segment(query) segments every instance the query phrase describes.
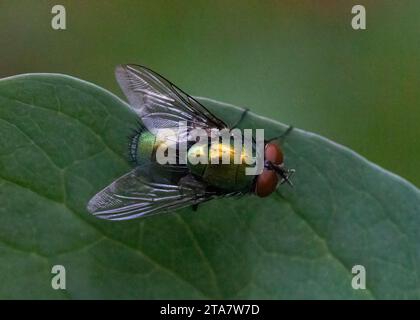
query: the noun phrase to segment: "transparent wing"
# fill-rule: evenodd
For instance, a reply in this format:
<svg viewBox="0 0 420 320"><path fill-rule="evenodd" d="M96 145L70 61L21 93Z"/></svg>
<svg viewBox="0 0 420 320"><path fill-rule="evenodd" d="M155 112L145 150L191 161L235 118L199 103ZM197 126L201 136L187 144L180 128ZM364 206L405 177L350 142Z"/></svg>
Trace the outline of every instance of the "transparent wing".
<svg viewBox="0 0 420 320"><path fill-rule="evenodd" d="M132 109L138 114L149 131L156 134L157 129L178 127L178 121L186 121L189 128L226 128L227 126L224 122L216 117L197 101L160 75L142 66L134 65L118 65L115 72L118 83L129 101Z"/></svg>
<svg viewBox="0 0 420 320"><path fill-rule="evenodd" d="M112 220L124 220L147 216L154 214L168 212L210 200L218 196L215 192L208 191L202 183L198 181L192 176L188 175L180 179L178 184L173 184L169 182L157 182L153 181L136 168L115 181L94 196L89 202L87 208L90 213L100 218Z"/></svg>

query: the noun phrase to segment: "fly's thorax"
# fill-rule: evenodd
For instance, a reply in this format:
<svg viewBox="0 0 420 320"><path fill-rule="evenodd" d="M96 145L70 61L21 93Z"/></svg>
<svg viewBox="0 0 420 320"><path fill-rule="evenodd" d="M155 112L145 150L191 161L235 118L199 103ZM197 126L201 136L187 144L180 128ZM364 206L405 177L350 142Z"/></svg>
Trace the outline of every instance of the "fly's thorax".
<svg viewBox="0 0 420 320"><path fill-rule="evenodd" d="M233 143L229 145L220 143L212 146L210 143L208 146L193 145L188 151L188 167L191 173L197 176L210 185L221 189L233 191L247 190L251 187L255 177L251 175L246 175L246 168L252 166L245 161L252 154L242 146L239 153L235 153L235 149ZM200 158L204 162L191 161L195 158ZM227 163L223 163L223 156L230 161ZM237 160L241 161L235 161L235 155Z"/></svg>

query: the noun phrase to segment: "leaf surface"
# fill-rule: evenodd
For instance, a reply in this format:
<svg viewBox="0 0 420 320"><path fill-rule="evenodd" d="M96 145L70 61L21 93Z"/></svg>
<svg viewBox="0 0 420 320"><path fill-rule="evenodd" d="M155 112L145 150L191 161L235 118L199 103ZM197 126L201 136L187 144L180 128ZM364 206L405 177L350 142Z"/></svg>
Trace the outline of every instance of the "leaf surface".
<svg viewBox="0 0 420 320"><path fill-rule="evenodd" d="M86 203L100 189L130 170L127 138L136 127L137 120L125 102L101 88L72 77L50 74L31 74L2 79L0 86L0 298L256 298L260 299L329 298L420 298L420 279L418 275L420 232L420 194L418 189L404 180L380 168L346 148L317 135L296 129L281 143L286 156L286 166L297 169L293 180L295 188L280 186L277 193L263 200L252 195L236 199L215 200L200 206L197 213L188 208L172 214L122 222L113 222L97 219L86 212ZM241 124L242 128L263 128L267 138L281 134L288 126L249 112ZM241 116L241 108L207 99L199 98L209 109L229 123L233 123ZM52 290L52 265L63 265L66 270L66 290ZM352 268L357 264L366 268L366 290L352 289Z"/></svg>

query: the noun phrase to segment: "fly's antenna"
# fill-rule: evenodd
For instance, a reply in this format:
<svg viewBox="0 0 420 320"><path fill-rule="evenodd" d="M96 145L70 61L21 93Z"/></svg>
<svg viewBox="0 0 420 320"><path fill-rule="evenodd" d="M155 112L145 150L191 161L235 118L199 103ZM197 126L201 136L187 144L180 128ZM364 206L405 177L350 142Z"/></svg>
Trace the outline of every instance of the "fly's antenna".
<svg viewBox="0 0 420 320"><path fill-rule="evenodd" d="M293 169L289 169L285 168L283 164L278 165L274 164L270 161L266 161L264 167L268 169L269 170L274 170L282 179L280 182L280 184L288 183L287 184L292 187L294 186L291 180L290 179L296 171Z"/></svg>

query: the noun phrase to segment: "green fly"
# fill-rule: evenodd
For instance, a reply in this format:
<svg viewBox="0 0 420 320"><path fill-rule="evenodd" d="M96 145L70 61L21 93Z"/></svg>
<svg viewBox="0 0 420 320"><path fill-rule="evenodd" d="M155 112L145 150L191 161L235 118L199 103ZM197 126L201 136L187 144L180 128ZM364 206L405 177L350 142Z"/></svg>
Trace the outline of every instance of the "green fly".
<svg viewBox="0 0 420 320"><path fill-rule="evenodd" d="M265 142L264 151L264 159L264 169L260 175L246 175L245 170L249 165L244 162L237 164L214 164L210 161L206 164L193 164L189 161L179 161L174 164L159 164L156 160L156 151L163 142L157 137L157 132L162 129L178 126L180 121L186 124L186 132L199 128L210 133L212 129L229 130L237 125L230 127L222 120L215 116L201 104L162 76L143 66L131 65L121 65L116 68L116 78L131 107L141 120L141 124L130 139L129 154L135 165L131 171L119 178L94 196L87 205L88 211L100 218L112 220L125 220L173 211L188 206L195 208L201 203L215 198L236 196L251 193L264 197L272 193L279 183L291 183L289 179L294 170L286 169L283 162L283 154L279 146L271 142L274 138ZM193 157L201 151L196 144L186 141L187 157ZM252 150L246 150L255 153L255 146L251 145ZM245 110L238 122L242 120L247 111ZM179 148L179 139L175 144L175 148ZM208 158L213 156L209 151Z"/></svg>

